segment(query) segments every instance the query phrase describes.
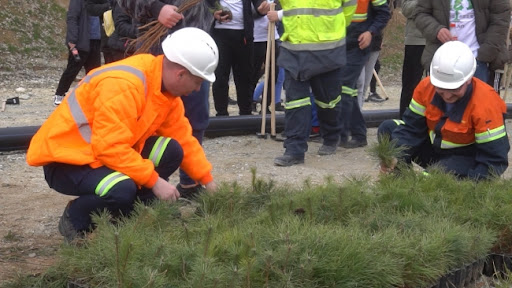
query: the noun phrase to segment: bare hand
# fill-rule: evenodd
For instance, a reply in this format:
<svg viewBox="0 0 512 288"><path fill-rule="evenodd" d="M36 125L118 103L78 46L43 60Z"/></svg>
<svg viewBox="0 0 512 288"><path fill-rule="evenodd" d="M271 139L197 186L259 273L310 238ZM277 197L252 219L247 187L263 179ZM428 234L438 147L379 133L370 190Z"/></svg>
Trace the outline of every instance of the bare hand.
<svg viewBox="0 0 512 288"><path fill-rule="evenodd" d="M457 38L452 35L451 35L450 31L446 28L442 28L438 33L437 35L437 39L442 43L445 43L449 41L457 40Z"/></svg>
<svg viewBox="0 0 512 288"><path fill-rule="evenodd" d="M211 194L217 191L217 184L213 181L210 182L205 185L206 190Z"/></svg>
<svg viewBox="0 0 512 288"><path fill-rule="evenodd" d="M367 31L359 35L358 39L359 45L359 47L361 50L366 48L370 45L372 38L371 32Z"/></svg>
<svg viewBox="0 0 512 288"><path fill-rule="evenodd" d="M380 163L380 172L383 174L387 174L392 172L395 168L398 162L397 158L393 158L392 162L391 160L391 165L388 166L383 162Z"/></svg>
<svg viewBox="0 0 512 288"><path fill-rule="evenodd" d="M73 50L76 46L76 44L69 42L68 41L69 50Z"/></svg>
<svg viewBox="0 0 512 288"><path fill-rule="evenodd" d="M271 4L267 2L269 1L263 1L259 6L257 9L260 14L263 15L267 14L270 10L270 6L274 4L273 3Z"/></svg>
<svg viewBox="0 0 512 288"><path fill-rule="evenodd" d="M231 21L230 14L224 14L224 11L222 10L218 10L214 12L214 19L215 19L219 22L217 23L222 23Z"/></svg>
<svg viewBox="0 0 512 288"><path fill-rule="evenodd" d="M270 22L277 22L279 21L278 12L279 11L271 11L267 12L266 16Z"/></svg>
<svg viewBox="0 0 512 288"><path fill-rule="evenodd" d="M180 194L176 188L176 187L170 184L170 183L163 179L159 177L156 183L153 187L152 190L156 197L161 200L174 202L179 198Z"/></svg>
<svg viewBox="0 0 512 288"><path fill-rule="evenodd" d="M158 21L163 25L168 28L172 28L173 27L182 19L183 19L183 15L175 11L179 8L173 5L164 5L160 11L159 15L158 16Z"/></svg>

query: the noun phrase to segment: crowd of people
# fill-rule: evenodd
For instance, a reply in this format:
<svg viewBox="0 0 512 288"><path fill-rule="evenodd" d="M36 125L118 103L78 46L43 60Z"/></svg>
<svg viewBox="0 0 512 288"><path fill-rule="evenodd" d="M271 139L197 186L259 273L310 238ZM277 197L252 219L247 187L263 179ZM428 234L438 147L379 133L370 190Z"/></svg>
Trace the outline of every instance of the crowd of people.
<svg viewBox="0 0 512 288"><path fill-rule="evenodd" d="M364 101L384 101L373 88L367 98L367 90L379 56L383 30L392 16L388 0L328 1L207 0L198 2L182 12L177 10L188 0L71 0L68 8L66 44L69 49L68 62L53 98L56 109L33 138L27 153L27 163L42 167L49 186L62 194L78 196L66 206L58 227L68 242L81 237L94 229L90 214L106 209L115 217L130 214L135 201L165 200L176 201L179 197L192 198L202 191L214 192L217 188L201 144L208 124L210 84L216 116L228 116L230 74L235 84L239 115L252 115L264 95L257 89L265 61L269 23L276 23L275 40L276 70L268 79L276 81L277 97L274 110L285 110L284 154L274 159L274 166L289 166L304 163L312 128L317 128L323 142L317 154L327 157L335 153L339 146L349 149L368 146L365 123L361 111ZM399 119L384 121L379 129L379 140L386 136L408 149L396 162L417 163L426 169L435 164L462 178L485 179L501 175L508 166L509 144L504 122L506 106L492 86L499 78L499 73L508 59L506 43L510 21L510 3L506 0L404 0L401 9L407 19ZM143 53L138 53L141 43L135 42L153 22L165 26L169 33ZM107 35L102 27L104 13L111 9L115 26L113 34ZM174 186L168 182L169 175L179 170L181 182ZM86 77L71 89L72 82L83 67L86 71ZM394 166L380 168L385 172L399 170ZM287 96L280 97L282 87Z"/></svg>

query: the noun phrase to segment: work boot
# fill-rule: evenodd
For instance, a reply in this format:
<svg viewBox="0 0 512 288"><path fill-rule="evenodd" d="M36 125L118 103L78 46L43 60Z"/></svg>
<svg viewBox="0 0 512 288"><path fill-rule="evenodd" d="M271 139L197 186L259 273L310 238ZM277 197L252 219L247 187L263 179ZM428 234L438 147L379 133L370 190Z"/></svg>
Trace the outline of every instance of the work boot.
<svg viewBox="0 0 512 288"><path fill-rule="evenodd" d="M361 147L367 146L368 144L366 139L364 140L358 140L352 139L346 142L342 145L341 146L348 149L356 148Z"/></svg>
<svg viewBox="0 0 512 288"><path fill-rule="evenodd" d="M327 155L332 155L336 153L337 145L333 145L333 146L323 144L319 149L318 151L318 155L324 156Z"/></svg>
<svg viewBox="0 0 512 288"><path fill-rule="evenodd" d="M74 227L70 219L69 214L69 208L72 201L70 201L66 206L58 224L58 229L61 235L64 236L64 239L66 243L71 243L78 239L83 239L85 235L85 233L77 231Z"/></svg>
<svg viewBox="0 0 512 288"><path fill-rule="evenodd" d="M257 109L257 105L258 103L254 101L253 101L251 105L252 111L253 113L257 113L258 112Z"/></svg>
<svg viewBox="0 0 512 288"><path fill-rule="evenodd" d="M275 104L275 111L285 111L285 107L280 103L282 102L279 102Z"/></svg>
<svg viewBox="0 0 512 288"><path fill-rule="evenodd" d="M188 188L183 187L180 183L176 187L179 193L181 198L186 198L184 199L192 200L196 199L199 195L205 191L205 189L202 185L198 184L192 187L186 187Z"/></svg>
<svg viewBox="0 0 512 288"><path fill-rule="evenodd" d="M291 166L296 164L300 164L304 163L304 157L288 155L286 153L285 155L277 157L274 160L274 165L279 166L286 167Z"/></svg>
<svg viewBox="0 0 512 288"><path fill-rule="evenodd" d="M387 99L381 97L379 94L375 93L371 93L368 98L369 101L374 102L380 103L386 101Z"/></svg>

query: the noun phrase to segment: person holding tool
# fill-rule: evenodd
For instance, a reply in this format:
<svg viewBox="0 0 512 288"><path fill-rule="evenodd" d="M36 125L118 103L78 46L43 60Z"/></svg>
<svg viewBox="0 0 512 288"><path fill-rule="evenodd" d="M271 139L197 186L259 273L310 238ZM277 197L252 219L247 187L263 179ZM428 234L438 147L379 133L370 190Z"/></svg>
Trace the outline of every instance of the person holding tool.
<svg viewBox="0 0 512 288"><path fill-rule="evenodd" d="M345 61L345 51L346 31L356 7L354 3L348 1L332 0L324 1L303 0L299 1L281 1L282 11L268 11L267 16L271 22L282 18L284 29L277 65L285 69L285 87L287 99L285 109L285 126L284 155L274 158L274 164L278 166L290 166L303 163L308 146L307 142L311 128L311 111L310 88L318 108L318 115L323 143L317 154L324 155L329 154L329 147L337 145L341 129L338 119L340 111L341 71Z"/></svg>

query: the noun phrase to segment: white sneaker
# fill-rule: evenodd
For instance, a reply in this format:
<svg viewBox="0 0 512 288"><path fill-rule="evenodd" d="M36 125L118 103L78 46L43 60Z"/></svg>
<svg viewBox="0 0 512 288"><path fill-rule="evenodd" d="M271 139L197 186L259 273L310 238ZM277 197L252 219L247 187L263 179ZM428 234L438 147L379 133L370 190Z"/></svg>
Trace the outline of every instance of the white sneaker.
<svg viewBox="0 0 512 288"><path fill-rule="evenodd" d="M64 96L55 95L54 98L54 105L57 106L61 104L64 97Z"/></svg>

